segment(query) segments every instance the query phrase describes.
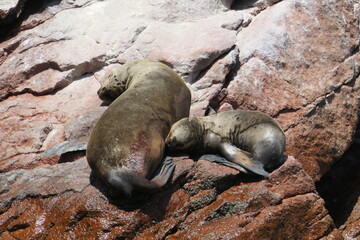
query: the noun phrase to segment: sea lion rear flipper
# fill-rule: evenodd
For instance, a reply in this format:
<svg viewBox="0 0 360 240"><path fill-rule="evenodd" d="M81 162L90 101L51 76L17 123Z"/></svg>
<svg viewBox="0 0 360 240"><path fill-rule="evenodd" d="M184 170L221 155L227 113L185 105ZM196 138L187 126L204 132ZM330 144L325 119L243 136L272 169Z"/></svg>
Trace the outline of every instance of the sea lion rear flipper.
<svg viewBox="0 0 360 240"><path fill-rule="evenodd" d="M139 190L147 192L151 192L159 189L163 187L167 182L171 176L175 168L175 165L170 157L166 157L155 173L153 179L149 180L141 176L136 173L126 172L120 172L112 171L107 174L105 178L107 182L111 187L111 195L114 197L118 197L121 193L125 195L125 197L129 199L132 198L132 190Z"/></svg>
<svg viewBox="0 0 360 240"><path fill-rule="evenodd" d="M153 177L150 181L158 184L160 188L164 186L170 178L175 168L175 165L173 161L172 162L172 158L167 156L155 172Z"/></svg>
<svg viewBox="0 0 360 240"><path fill-rule="evenodd" d="M228 160L234 163L239 165L244 168L249 172L250 172L266 177L270 174L268 172L264 170L264 166L261 162L257 161L252 157L250 153L244 151L229 143L221 143L219 149L222 155Z"/></svg>

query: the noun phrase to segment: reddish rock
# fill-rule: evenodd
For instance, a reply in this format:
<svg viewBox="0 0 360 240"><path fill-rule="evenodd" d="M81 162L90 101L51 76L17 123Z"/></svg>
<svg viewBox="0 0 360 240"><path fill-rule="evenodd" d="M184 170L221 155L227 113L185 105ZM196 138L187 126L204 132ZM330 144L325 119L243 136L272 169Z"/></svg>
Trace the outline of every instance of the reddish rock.
<svg viewBox="0 0 360 240"><path fill-rule="evenodd" d="M232 68L234 68L237 63L238 49L234 49L214 63L198 81L191 85L192 95L192 102L190 116L204 116L209 109L217 106L217 105L226 95L221 93L221 92L225 83L227 79L226 79Z"/></svg>
<svg viewBox="0 0 360 240"><path fill-rule="evenodd" d="M242 16L235 12L227 12L194 22L174 25L169 23L159 23L156 25L147 27L137 38L136 42L125 52L119 58L121 62L141 58L147 58L167 63L177 71L184 80L191 83L195 81L203 71L214 63L215 60L235 46L236 38L236 28L242 23ZM183 46L178 51L174 51L179 45ZM230 25L235 25L235 28L225 28ZM198 32L201 27L202 31Z"/></svg>
<svg viewBox="0 0 360 240"><path fill-rule="evenodd" d="M106 110L106 107L102 107L97 110L88 112L84 114L77 118L69 120L65 125L65 136L66 140L73 139L77 139L85 136L89 136L91 130L95 125L97 121L100 117L102 113Z"/></svg>
<svg viewBox="0 0 360 240"><path fill-rule="evenodd" d="M210 0L192 1L187 0L175 1L119 1L76 0L39 3L39 9L15 9L23 13L18 24L0 30L8 35L1 37L0 48L0 211L0 239L181 239L224 239L356 239L359 235L359 201L353 178L346 180L343 186L350 202L340 223L329 206L329 198L324 202L315 189L314 180L320 179L350 146L358 119L359 109L359 4L352 1L313 1L291 0L227 1ZM202 160L195 162L187 156L174 157L176 167L172 180L163 190L130 203L110 198L106 188L91 172L82 153L45 157L44 151L65 140L86 136L104 108L95 93L106 76L124 62L136 58L149 58L165 62L182 76L193 92L191 116L198 116L235 109L255 109L266 112L276 118L284 129L287 137L287 155L293 155L298 161L291 157L267 179L249 177L232 169ZM323 206L329 207L336 226ZM4 20L4 12L0 10L0 21Z"/></svg>
<svg viewBox="0 0 360 240"><path fill-rule="evenodd" d="M340 160L332 166L331 170L327 173L324 176L317 184L317 188L320 195L326 202L326 206L336 225L343 235L345 239L357 239L360 233L360 197L359 199L360 191L360 163L359 159L360 153L360 127L358 126L353 143Z"/></svg>
<svg viewBox="0 0 360 240"><path fill-rule="evenodd" d="M285 164L271 174L268 180L250 178L232 169L202 160L194 164L187 164L187 176L180 174L163 190L139 202L133 203L120 202L110 198L106 189L95 176L90 177L90 170L84 158L70 163L59 164L48 168L39 168L32 170L17 170L2 174L0 178L2 198L0 206L0 229L1 237L11 237L23 239L47 237L52 238L103 238L170 239L206 236L211 239L236 237L258 239L262 236L269 239L279 236L290 238L318 238L324 236L333 229L332 221L324 207L324 203L315 192L314 182L302 169L300 164L290 156ZM189 184L196 182L201 189L197 194ZM181 162L177 159L176 164L181 166Z"/></svg>
<svg viewBox="0 0 360 240"><path fill-rule="evenodd" d="M238 186L235 186L221 193L214 202L196 211L192 212L180 226L178 231L167 238L170 239L180 239L184 238L199 239L203 237L210 239L217 239L221 238L232 239L272 239L280 237L290 239L300 238L298 239L317 238L326 236L329 230L333 229L332 221L323 205L324 203L315 192L315 187L313 181L302 169L300 164L294 159L290 157L282 167L271 174L269 180L265 180L250 183L240 182ZM288 186L288 190L284 190L281 186ZM301 178L302 182L294 181ZM302 219L300 223L298 219Z"/></svg>
<svg viewBox="0 0 360 240"><path fill-rule="evenodd" d="M360 197L356 199L356 204L353 208L350 215L344 225L340 227L340 230L345 239L355 239L359 237L360 235Z"/></svg>
<svg viewBox="0 0 360 240"><path fill-rule="evenodd" d="M47 158L43 157L43 151L64 140L65 128L65 124L71 120L94 109L93 106L100 106L101 100L97 97L96 92L100 85L94 78L85 78L71 84L66 88L52 95L40 96L35 96L31 94L25 94L18 96L11 97L1 102L1 107L4 111L0 118L0 126L3 131L0 132L0 137L7 140L0 142L1 153L0 172L23 168L29 169L40 166L44 166L55 163L53 157ZM84 96L83 92L90 92ZM80 129L82 125L77 125Z"/></svg>
<svg viewBox="0 0 360 240"><path fill-rule="evenodd" d="M357 54L359 33L357 25L358 21L353 4L349 2L337 1L329 5L327 1L291 1L282 1L258 14L249 25L238 33L239 58L241 66L227 88L228 96L223 100L223 104L229 104L235 109L239 108L254 109L266 112L275 117L280 123L286 132L287 140L287 154L293 155L299 159L310 176L317 180L325 173L336 160L340 158L350 145L358 117L359 95L359 54ZM343 12L341 16L336 13Z"/></svg>

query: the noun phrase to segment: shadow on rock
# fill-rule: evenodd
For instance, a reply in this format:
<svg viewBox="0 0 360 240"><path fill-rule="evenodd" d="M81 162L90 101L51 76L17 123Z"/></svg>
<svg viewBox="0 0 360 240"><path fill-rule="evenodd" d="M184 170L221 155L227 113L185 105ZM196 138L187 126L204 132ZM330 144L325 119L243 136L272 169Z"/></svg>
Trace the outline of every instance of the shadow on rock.
<svg viewBox="0 0 360 240"><path fill-rule="evenodd" d="M112 196L109 188L103 180L96 176L95 172L91 172L90 179L91 185L98 189L104 196L108 199L109 203L115 206L119 209L129 212L139 210L148 216L155 221L159 221L163 220L170 200L174 192L175 192L181 188L180 184L178 184L179 180L172 184L168 183L165 187L155 192L151 193L146 193L134 190L132 198L128 199L124 197L114 197Z"/></svg>
<svg viewBox="0 0 360 240"><path fill-rule="evenodd" d="M353 143L341 159L333 165L331 169L317 184L317 189L321 197L325 200L327 208L337 227L339 227L344 224L352 213L356 204L357 204L360 194L360 158L359 160L360 152L360 124L358 124L357 131Z"/></svg>

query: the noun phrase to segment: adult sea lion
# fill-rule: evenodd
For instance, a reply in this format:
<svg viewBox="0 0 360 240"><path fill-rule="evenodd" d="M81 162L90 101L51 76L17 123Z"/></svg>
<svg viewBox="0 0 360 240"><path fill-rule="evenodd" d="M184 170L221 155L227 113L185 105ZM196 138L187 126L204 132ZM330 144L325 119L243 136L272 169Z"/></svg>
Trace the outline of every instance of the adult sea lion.
<svg viewBox="0 0 360 240"><path fill-rule="evenodd" d="M203 155L204 159L222 164L239 170L248 173L253 173L264 176L268 176L268 172L281 165L281 157L285 149L285 135L278 123L268 115L257 111L239 110L234 110L204 117L185 118L174 124L171 129L169 134L166 139L166 145L170 151L182 151L192 153L219 153L224 157L217 157L213 155Z"/></svg>
<svg viewBox="0 0 360 240"><path fill-rule="evenodd" d="M112 193L121 193L130 198L133 189L150 191L160 188L166 184L174 169L174 164L170 158L166 158L162 163L165 145L164 141L173 123L189 115L191 95L189 90L181 78L170 68L164 64L147 60L136 60L125 64L109 76L98 92L99 97L104 100L113 101L97 122L90 135L86 153L87 159L91 169L109 185Z"/></svg>

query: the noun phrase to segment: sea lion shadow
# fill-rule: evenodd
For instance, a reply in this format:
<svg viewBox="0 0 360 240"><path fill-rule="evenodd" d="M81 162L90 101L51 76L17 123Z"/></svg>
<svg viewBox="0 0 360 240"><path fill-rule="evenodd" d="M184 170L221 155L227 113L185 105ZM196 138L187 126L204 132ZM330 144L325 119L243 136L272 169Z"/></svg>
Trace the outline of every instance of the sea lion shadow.
<svg viewBox="0 0 360 240"><path fill-rule="evenodd" d="M92 186L96 188L108 199L109 203L115 206L120 210L128 212L139 210L143 213L148 216L155 221L163 220L166 212L166 209L174 192L176 192L180 187L176 184L171 184L170 180L163 188L152 193L146 193L134 190L132 198L118 197L114 197L112 196L109 188L103 180L101 179L92 171L90 175L90 182Z"/></svg>

